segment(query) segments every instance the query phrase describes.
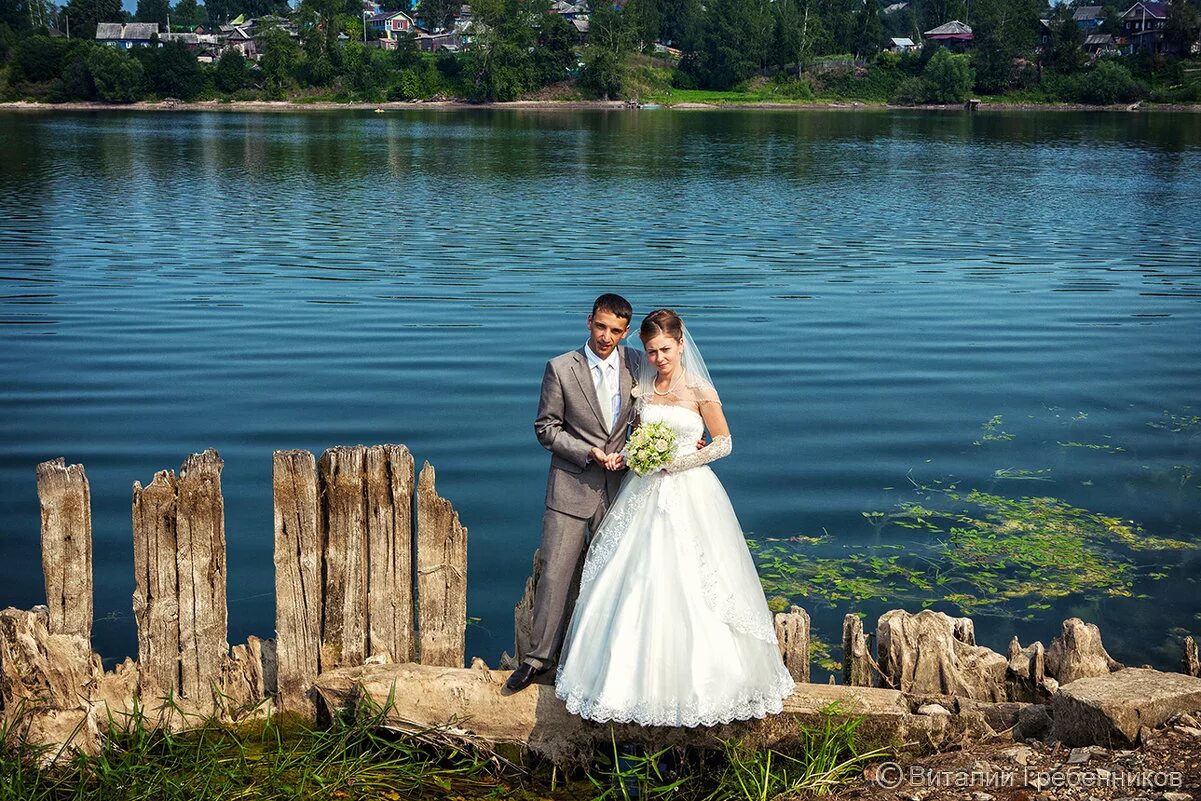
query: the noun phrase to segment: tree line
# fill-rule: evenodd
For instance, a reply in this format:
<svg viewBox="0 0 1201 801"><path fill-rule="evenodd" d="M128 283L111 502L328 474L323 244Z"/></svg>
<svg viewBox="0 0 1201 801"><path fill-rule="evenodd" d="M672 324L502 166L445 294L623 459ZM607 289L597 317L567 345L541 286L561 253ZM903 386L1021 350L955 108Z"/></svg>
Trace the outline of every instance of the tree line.
<svg viewBox="0 0 1201 801"><path fill-rule="evenodd" d="M611 98L638 92L631 63L643 63L669 89L730 90L769 82L785 98L851 98L909 103L960 102L969 94L1025 96L1034 101L1125 102L1147 96L1196 103L1197 81L1186 81L1178 58L1089 59L1069 2L1050 8L1045 0L970 0L916 0L886 14L884 0L627 0L621 6L601 1L590 10L587 44L580 45L575 27L550 9L550 0L471 0L475 37L465 53L424 54L409 35L392 51L363 46L359 0L305 0L289 15L295 31L268 25L259 42L265 55L255 64L228 50L215 65L202 65L180 44L120 51L92 43L96 22L120 19L120 0L71 0L59 11L38 0L0 0L0 94L53 100L92 99L120 102L143 97L318 97L398 100L441 96L506 101L568 80L580 96ZM194 0L139 0L135 17L156 21L169 15L173 26L235 13L280 12L289 8L280 0L214 0L198 6ZM921 39L921 33L955 18L972 25L975 39L965 54L928 44L919 52L896 54L883 51L891 36ZM1201 27L1201 0L1170 0L1166 40L1186 53ZM447 25L458 10L457 0L422 0L418 15ZM1105 0L1102 31L1120 29L1120 6ZM66 16L71 19L72 40L48 35ZM681 51L679 61L653 57L659 44ZM843 59L843 70L815 69L817 63Z"/></svg>

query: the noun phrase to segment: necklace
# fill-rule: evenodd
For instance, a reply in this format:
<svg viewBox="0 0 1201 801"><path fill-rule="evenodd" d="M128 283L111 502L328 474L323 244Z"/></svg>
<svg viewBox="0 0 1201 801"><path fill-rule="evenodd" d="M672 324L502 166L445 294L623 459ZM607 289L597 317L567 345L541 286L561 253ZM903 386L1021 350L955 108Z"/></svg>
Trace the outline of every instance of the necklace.
<svg viewBox="0 0 1201 801"><path fill-rule="evenodd" d="M665 391L660 391L656 386L652 385L652 388L655 394L661 396L671 395L675 385L680 375L676 376L674 376L668 387ZM682 376L682 370L680 374Z"/></svg>

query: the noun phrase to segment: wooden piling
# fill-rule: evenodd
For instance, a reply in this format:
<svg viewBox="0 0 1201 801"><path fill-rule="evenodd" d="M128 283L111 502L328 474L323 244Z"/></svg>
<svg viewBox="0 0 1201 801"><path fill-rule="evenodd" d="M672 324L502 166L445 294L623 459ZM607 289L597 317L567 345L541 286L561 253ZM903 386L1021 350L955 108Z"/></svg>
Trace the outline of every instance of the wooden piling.
<svg viewBox="0 0 1201 801"><path fill-rule="evenodd" d="M365 459L366 525L368 567L367 589L368 631L367 655L401 663L413 661L415 653L412 556L412 509L414 485L414 459L404 445L381 445L368 448Z"/></svg>
<svg viewBox="0 0 1201 801"><path fill-rule="evenodd" d="M281 708L311 717L315 711L308 691L319 672L319 655L323 591L321 529L317 466L313 453L303 450L274 451L273 457L274 547L278 676L278 702Z"/></svg>
<svg viewBox="0 0 1201 801"><path fill-rule="evenodd" d="M450 502L436 493L434 468L426 461L420 473L417 494L417 578L419 644L418 659L421 664L463 668L465 661L467 532Z"/></svg>
<svg viewBox="0 0 1201 801"><path fill-rule="evenodd" d="M366 448L361 446L337 446L325 451L318 462L324 510L324 588L323 623L320 650L320 666L322 671L335 667L362 665L367 655L367 551L365 491L364 484Z"/></svg>
<svg viewBox="0 0 1201 801"><path fill-rule="evenodd" d="M214 449L207 449L203 453L190 455L183 464L178 481L177 532L177 559L179 583L179 636L181 656L181 694L205 706L222 684L222 666L229 653L226 590L226 547L224 529L224 511L220 479L223 462Z"/></svg>
<svg viewBox="0 0 1201 801"><path fill-rule="evenodd" d="M153 697L165 693L178 693L180 689L180 659L176 513L177 502L176 479L173 470L156 472L151 483L144 488L136 480L133 485L132 513L135 577L133 609L138 631L139 657L139 690Z"/></svg>
<svg viewBox="0 0 1201 801"><path fill-rule="evenodd" d="M842 646L843 644L843 672L844 684L849 686L866 687L872 686L872 672L866 638L864 632L861 618L855 614L849 613L844 616Z"/></svg>
<svg viewBox="0 0 1201 801"><path fill-rule="evenodd" d="M90 488L83 466L78 464L67 466L62 457L39 464L36 469L37 488L41 510L42 562L48 611L48 631L53 634L70 634L79 636L90 643L93 613L92 535L90 507Z"/></svg>
<svg viewBox="0 0 1201 801"><path fill-rule="evenodd" d="M795 681L799 683L810 683L810 617L802 607L792 605L787 613L778 613L774 615L775 630L780 650L785 666Z"/></svg>

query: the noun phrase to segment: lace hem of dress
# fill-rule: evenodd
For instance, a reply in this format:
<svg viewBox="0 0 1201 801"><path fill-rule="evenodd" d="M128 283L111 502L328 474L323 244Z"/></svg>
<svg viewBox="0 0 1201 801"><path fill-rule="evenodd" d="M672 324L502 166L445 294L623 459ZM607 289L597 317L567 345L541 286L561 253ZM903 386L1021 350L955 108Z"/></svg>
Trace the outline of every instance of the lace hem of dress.
<svg viewBox="0 0 1201 801"><path fill-rule="evenodd" d="M768 715L783 712L783 702L795 689L795 681L782 667L768 688L749 691L719 704L712 704L694 700L682 703L670 700L652 703L638 702L628 705L612 705L605 703L603 698L589 698L579 690L563 691L556 685L556 696L565 702L568 711L583 718L598 722L632 723L644 726L667 726L678 727L713 726L753 718L762 719Z"/></svg>

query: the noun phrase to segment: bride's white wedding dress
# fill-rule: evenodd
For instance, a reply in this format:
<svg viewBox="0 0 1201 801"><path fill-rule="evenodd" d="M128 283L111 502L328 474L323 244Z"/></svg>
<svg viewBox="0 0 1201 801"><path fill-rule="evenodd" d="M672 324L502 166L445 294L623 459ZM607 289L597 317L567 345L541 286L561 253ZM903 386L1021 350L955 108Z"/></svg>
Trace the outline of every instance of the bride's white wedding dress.
<svg viewBox="0 0 1201 801"><path fill-rule="evenodd" d="M782 660L765 596L740 526L722 484L708 466L702 465L669 474L659 470L642 477L630 471L611 507L595 533L585 560L579 595L565 639L554 688L570 712L595 721L633 722L643 725L683 726L712 725L777 713L795 685ZM694 453L705 426L700 415L688 406L644 404L642 421L663 421L675 430L678 458Z"/></svg>

